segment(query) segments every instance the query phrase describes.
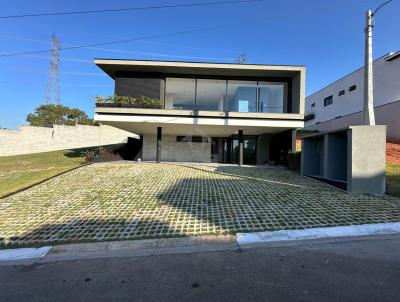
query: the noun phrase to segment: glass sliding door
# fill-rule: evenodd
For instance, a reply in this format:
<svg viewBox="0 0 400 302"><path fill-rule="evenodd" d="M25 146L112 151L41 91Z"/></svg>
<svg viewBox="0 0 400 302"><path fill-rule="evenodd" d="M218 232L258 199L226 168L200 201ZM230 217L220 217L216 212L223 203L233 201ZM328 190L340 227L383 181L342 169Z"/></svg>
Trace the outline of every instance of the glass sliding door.
<svg viewBox="0 0 400 302"><path fill-rule="evenodd" d="M257 138L256 136L245 136L243 142L243 163L246 164L256 164L257 158L256 150ZM239 161L239 139L235 136L234 136L231 141L231 163L238 163Z"/></svg>
<svg viewBox="0 0 400 302"><path fill-rule="evenodd" d="M286 88L286 83L261 82L258 82L259 96L259 112L283 113L285 111L286 95L285 97Z"/></svg>
<svg viewBox="0 0 400 302"><path fill-rule="evenodd" d="M240 80L236 80L189 78L166 78L165 89L165 109L212 111L251 112L259 112L282 113L287 112L287 106L288 102L287 97L287 83L283 82L252 81Z"/></svg>
<svg viewBox="0 0 400 302"><path fill-rule="evenodd" d="M196 110L221 111L225 111L225 105L224 107L226 92L226 80L208 79L197 79L196 98Z"/></svg>
<svg viewBox="0 0 400 302"><path fill-rule="evenodd" d="M257 112L257 81L242 81L228 80L227 91L227 110L235 112Z"/></svg>
<svg viewBox="0 0 400 302"><path fill-rule="evenodd" d="M195 96L196 80L188 78L166 78L165 99L165 109L191 110L195 110Z"/></svg>

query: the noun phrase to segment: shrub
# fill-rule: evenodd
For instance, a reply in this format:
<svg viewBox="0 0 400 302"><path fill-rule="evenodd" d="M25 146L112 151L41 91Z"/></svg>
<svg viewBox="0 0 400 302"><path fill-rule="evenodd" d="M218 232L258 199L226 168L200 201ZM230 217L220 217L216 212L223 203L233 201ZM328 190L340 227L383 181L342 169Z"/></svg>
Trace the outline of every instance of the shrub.
<svg viewBox="0 0 400 302"><path fill-rule="evenodd" d="M112 96L105 97L99 96L95 96L94 99L96 103L105 104L120 104L131 105L138 108L160 108L162 107L162 103L160 99L141 95L141 96L137 97L125 96L112 95Z"/></svg>
<svg viewBox="0 0 400 302"><path fill-rule="evenodd" d="M93 159L95 155L95 151L91 150L88 150L83 152L82 151L81 156L85 158L85 163L88 164L92 163Z"/></svg>

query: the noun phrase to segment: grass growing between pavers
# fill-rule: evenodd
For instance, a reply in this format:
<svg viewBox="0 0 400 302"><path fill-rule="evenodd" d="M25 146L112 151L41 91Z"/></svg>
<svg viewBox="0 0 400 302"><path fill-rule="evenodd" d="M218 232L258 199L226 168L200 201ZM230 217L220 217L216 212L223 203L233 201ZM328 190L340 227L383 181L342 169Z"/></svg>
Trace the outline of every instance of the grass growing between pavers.
<svg viewBox="0 0 400 302"><path fill-rule="evenodd" d="M56 175L80 166L84 164L84 160L80 155L85 149L77 149L73 150L66 150L31 154L23 155L0 157L0 197L27 187L52 177Z"/></svg>
<svg viewBox="0 0 400 302"><path fill-rule="evenodd" d="M271 231L277 230L400 221L400 199L392 196L381 196L351 195L325 184L302 176L290 171L264 167L243 167L223 165L169 164L106 163L87 166L70 172L0 201L0 243L3 247L22 246L37 246L48 244L176 237L186 236L232 234L239 232Z"/></svg>
<svg viewBox="0 0 400 302"><path fill-rule="evenodd" d="M400 164L388 163L386 169L386 180L388 188L390 193L396 196L400 197Z"/></svg>

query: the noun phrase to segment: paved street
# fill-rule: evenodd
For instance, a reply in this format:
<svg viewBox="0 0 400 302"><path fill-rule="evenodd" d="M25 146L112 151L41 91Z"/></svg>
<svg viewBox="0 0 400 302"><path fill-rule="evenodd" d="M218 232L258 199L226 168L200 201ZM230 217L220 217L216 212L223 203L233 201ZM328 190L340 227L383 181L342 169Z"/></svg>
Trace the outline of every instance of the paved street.
<svg viewBox="0 0 400 302"><path fill-rule="evenodd" d="M362 195L352 195L320 182L306 178L291 171L268 167L240 167L232 165L192 164L156 164L148 163L136 164L130 163L95 164L70 172L7 198L0 200L0 245L21 244L25 245L52 244L67 242L156 238L211 234L230 234L259 231L387 222L400 221L400 199L388 196L379 197Z"/></svg>
<svg viewBox="0 0 400 302"><path fill-rule="evenodd" d="M0 266L0 301L188 301L361 301L400 301L400 235L381 235L362 240L356 239L343 239L333 242L306 242L290 247L274 247L237 251L212 252L127 258L112 258L80 260L23 266Z"/></svg>

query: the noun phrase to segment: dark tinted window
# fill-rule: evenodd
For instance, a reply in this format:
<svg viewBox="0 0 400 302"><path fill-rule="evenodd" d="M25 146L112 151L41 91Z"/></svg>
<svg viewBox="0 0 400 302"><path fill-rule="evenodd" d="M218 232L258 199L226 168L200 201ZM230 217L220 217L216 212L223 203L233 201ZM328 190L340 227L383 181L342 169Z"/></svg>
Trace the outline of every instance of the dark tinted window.
<svg viewBox="0 0 400 302"><path fill-rule="evenodd" d="M338 95L340 96L345 94L345 90L340 90L342 91L339 91Z"/></svg>
<svg viewBox="0 0 400 302"><path fill-rule="evenodd" d="M349 91L353 91L356 90L356 85L353 85L349 87Z"/></svg>
<svg viewBox="0 0 400 302"><path fill-rule="evenodd" d="M176 141L179 142L188 142L203 143L201 142L207 143L208 141L208 137L194 136L177 136Z"/></svg>
<svg viewBox="0 0 400 302"><path fill-rule="evenodd" d="M330 96L325 98L324 101L324 106L328 106L332 104L333 102L333 97L332 95Z"/></svg>
<svg viewBox="0 0 400 302"><path fill-rule="evenodd" d="M117 77L115 80L115 94L121 96L127 96L136 97L145 96L160 99L160 89L161 79L149 78L143 78L121 77Z"/></svg>

